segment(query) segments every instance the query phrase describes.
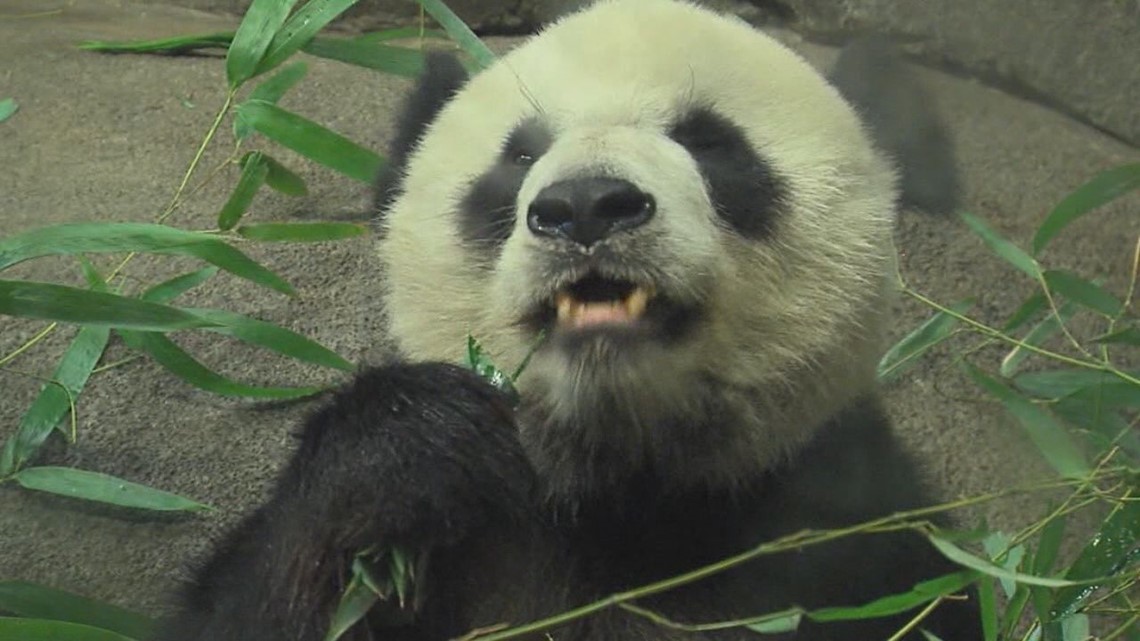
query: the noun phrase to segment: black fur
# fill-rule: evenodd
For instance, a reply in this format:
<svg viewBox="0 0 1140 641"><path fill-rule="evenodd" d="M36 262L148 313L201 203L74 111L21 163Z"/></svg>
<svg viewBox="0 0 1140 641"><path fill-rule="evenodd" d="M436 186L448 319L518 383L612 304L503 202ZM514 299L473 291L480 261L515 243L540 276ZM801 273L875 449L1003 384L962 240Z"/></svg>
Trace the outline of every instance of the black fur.
<svg viewBox="0 0 1140 641"><path fill-rule="evenodd" d="M699 108L690 112L672 127L670 136L687 149L697 162L717 214L737 232L749 238L761 239L769 236L781 206L783 188L771 165L759 156L738 126L708 108Z"/></svg>
<svg viewBox="0 0 1140 641"><path fill-rule="evenodd" d="M660 480L648 472L614 496L594 496L581 505L574 520L556 520L539 498L541 480L524 457L505 399L475 376L450 365L393 365L367 372L306 423L297 452L279 480L272 497L225 540L185 594L181 612L164 626L159 641L320 641L343 589L353 555L366 548L395 546L427 562L408 607L386 601L344 638L441 640L457 637L473 628L504 622L519 624L713 562L779 536L804 530L842 527L927 503L911 464L897 447L875 402L866 399L833 421L797 459L732 493L694 490L662 493ZM746 617L797 605L808 607L859 604L955 569L916 534L898 533L862 536L762 558L731 571L637 602L673 620L696 623ZM614 609L552 631L560 641L683 638L631 613ZM795 640L885 639L912 615L842 624L802 624ZM973 603L942 604L922 625L947 641L976 639ZM684 638L753 639L754 632L731 630Z"/></svg>
<svg viewBox="0 0 1140 641"><path fill-rule="evenodd" d="M893 159L901 174L901 201L903 205L935 213L951 213L959 207L960 187L953 142L920 81L887 40L867 37L856 40L845 47L830 75L830 81L859 112L878 147Z"/></svg>
<svg viewBox="0 0 1140 641"><path fill-rule="evenodd" d="M440 111L462 87L468 79L467 71L455 55L448 52L429 52L425 58L425 67L415 88L405 102L396 123L396 134L389 148L387 162L376 179L373 206L373 213L382 217L384 213L399 194L399 190L408 158L429 126L433 122Z"/></svg>
<svg viewBox="0 0 1140 641"><path fill-rule="evenodd" d="M467 240L474 242L486 241L493 246L501 245L510 235L513 229L517 197L526 176L534 162L549 149L553 141L553 134L539 121L535 119L518 124L504 143L496 164L475 181L463 202L462 209L461 230Z"/></svg>

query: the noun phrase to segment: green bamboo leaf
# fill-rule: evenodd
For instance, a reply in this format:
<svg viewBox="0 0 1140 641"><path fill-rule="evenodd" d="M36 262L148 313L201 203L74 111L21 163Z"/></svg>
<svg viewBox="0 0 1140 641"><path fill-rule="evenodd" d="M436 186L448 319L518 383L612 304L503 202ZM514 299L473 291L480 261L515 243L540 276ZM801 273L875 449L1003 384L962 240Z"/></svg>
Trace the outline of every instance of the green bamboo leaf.
<svg viewBox="0 0 1140 641"><path fill-rule="evenodd" d="M249 100L259 100L270 103L275 104L294 86L307 74L308 67L304 61L298 61L282 68L282 69L261 83L250 93ZM240 141L248 137L254 130L238 112L234 117L234 136Z"/></svg>
<svg viewBox="0 0 1140 641"><path fill-rule="evenodd" d="M1140 459L1140 432L1134 429L1130 421L1125 419L1118 409L1105 407L1099 400L1091 403L1082 398L1071 395L1050 404L1054 414L1076 427L1086 432L1089 439L1096 447L1095 454L1099 455L1105 453L1111 446L1118 445L1131 456Z"/></svg>
<svg viewBox="0 0 1140 641"><path fill-rule="evenodd" d="M238 182L227 201L219 212L217 224L219 229L225 231L233 228L246 212L254 197L266 179L268 168L261 153L254 151L246 154L241 161L243 170Z"/></svg>
<svg viewBox="0 0 1140 641"><path fill-rule="evenodd" d="M976 572L961 571L918 583L909 591L880 598L861 606L853 607L829 607L812 611L807 614L809 619L819 622L876 618L894 615L914 609L939 597L959 592L978 578Z"/></svg>
<svg viewBox="0 0 1140 641"><path fill-rule="evenodd" d="M1063 199L1047 216L1034 236L1032 244L1034 254L1038 254L1062 229L1084 214L1125 194L1140 187L1140 163L1132 163L1110 169L1099 174Z"/></svg>
<svg viewBox="0 0 1140 641"><path fill-rule="evenodd" d="M380 44L353 38L338 38L316 37L304 49L305 53L395 75L414 78L420 75L424 65L424 55L422 51L401 47Z"/></svg>
<svg viewBox="0 0 1140 641"><path fill-rule="evenodd" d="M0 456L0 476L7 476L21 467L37 452L45 440L72 408L81 393L92 371L102 355L108 342L110 331L104 327L82 327L62 357L51 377L51 382L45 384L31 405L21 418L14 434L10 436Z"/></svg>
<svg viewBox="0 0 1140 641"><path fill-rule="evenodd" d="M1008 579L1021 584L1049 587L1065 587L1075 585L1073 581L1031 575L1007 569L969 553L940 535L927 535L932 544L947 558L965 567L997 579Z"/></svg>
<svg viewBox="0 0 1140 641"><path fill-rule="evenodd" d="M1034 258L996 232L988 224L978 217L966 212L959 212L964 221L987 245L995 254L1013 266L1036 280L1041 278L1041 270Z"/></svg>
<svg viewBox="0 0 1140 641"><path fill-rule="evenodd" d="M146 223L69 223L40 228L0 240L0 270L29 259L51 255L67 255L85 253L146 252L186 255L206 261L247 280L290 295L294 293L292 287L285 281L238 250L213 236L200 232L190 232L163 225Z"/></svg>
<svg viewBox="0 0 1140 641"><path fill-rule="evenodd" d="M1022 396L1012 389L967 363L967 372L976 383L998 399L1003 405L1020 423L1043 456L1058 473L1067 478L1082 479L1086 477L1089 471L1089 467L1081 450L1061 424L1048 412Z"/></svg>
<svg viewBox="0 0 1140 641"><path fill-rule="evenodd" d="M70 497L125 507L157 511L189 511L209 509L207 506L174 494L128 481L105 474L71 468L44 466L25 468L11 477L24 488L57 494Z"/></svg>
<svg viewBox="0 0 1140 641"><path fill-rule="evenodd" d="M103 630L114 632L133 639L149 639L155 630L155 623L146 616L106 603L61 590L21 581L0 582L0 611L11 613L24 618L67 622L89 626Z"/></svg>
<svg viewBox="0 0 1140 641"><path fill-rule="evenodd" d="M280 163L267 155L263 155L268 171L264 182L271 188L288 196L303 196L309 194L303 179Z"/></svg>
<svg viewBox="0 0 1140 641"><path fill-rule="evenodd" d="M255 73L259 74L271 70L279 65L309 42L325 25L356 3L356 0L309 0L294 13L277 32L261 60Z"/></svg>
<svg viewBox="0 0 1140 641"><path fill-rule="evenodd" d="M184 53L200 49L223 48L228 48L234 37L234 32L219 32L210 34L201 34L149 40L117 41L88 41L82 42L77 46L81 49L107 53L168 53L173 54Z"/></svg>
<svg viewBox="0 0 1140 641"><path fill-rule="evenodd" d="M472 57L479 69L488 68L495 60L495 55L442 0L418 0L420 4L440 25L453 40L459 45L462 50Z"/></svg>
<svg viewBox="0 0 1140 641"><path fill-rule="evenodd" d="M321 242L338 240L367 234L367 227L359 224L334 222L332 223L268 223L244 225L234 230L241 236L250 240L263 241L311 242Z"/></svg>
<svg viewBox="0 0 1140 641"><path fill-rule="evenodd" d="M167 337L158 333L120 330L119 333L126 344L132 348L145 353L171 372L194 386L219 395L271 399L289 399L306 397L319 393L323 389L316 387L257 387L236 382L212 371L191 356Z"/></svg>
<svg viewBox="0 0 1140 641"><path fill-rule="evenodd" d="M1140 345L1140 328L1134 327L1127 327L1127 328L1112 332L1092 339L1092 342L1107 344L1117 344Z"/></svg>
<svg viewBox="0 0 1140 641"><path fill-rule="evenodd" d="M1118 503L1110 515L1102 523L1100 531L1094 535L1064 576L1071 581L1093 581L1082 585L1074 585L1058 591L1050 610L1054 621L1071 616L1095 592L1105 584L1100 577L1113 577L1132 566L1140 557L1140 503L1134 496L1131 500Z"/></svg>
<svg viewBox="0 0 1140 641"><path fill-rule="evenodd" d="M1080 308L1074 303L1066 302L1059 307L1056 315L1051 314L1034 326L1021 341L1026 345L1039 346L1052 336L1061 331L1062 323L1067 323ZM1019 369L1021 364L1033 353L1018 344L1003 358L1000 364L999 372L1003 378L1013 377Z"/></svg>
<svg viewBox="0 0 1140 641"><path fill-rule="evenodd" d="M444 40L448 37L446 32L438 29L425 29L420 26L412 26L408 27L396 28L367 33L358 36L354 39L364 42L385 42L393 40L410 39L433 39Z"/></svg>
<svg viewBox="0 0 1140 641"><path fill-rule="evenodd" d="M496 366L485 352L481 344L474 337L467 335L466 366L493 386L506 394L513 404L518 404L519 394L513 383L512 378Z"/></svg>
<svg viewBox="0 0 1140 641"><path fill-rule="evenodd" d="M1037 397L1045 399L1055 399L1067 396L1083 389L1102 387L1108 384L1120 381L1118 377L1108 372L1085 369L1063 369L1021 374L1013 379L1014 384L1023 391Z"/></svg>
<svg viewBox="0 0 1140 641"><path fill-rule="evenodd" d="M194 314L217 323L217 327L209 328L210 331L230 336L260 346L301 361L346 371L353 371L355 366L334 352L315 342L297 333L271 323L254 319L232 312L214 309L188 309Z"/></svg>
<svg viewBox="0 0 1140 641"><path fill-rule="evenodd" d="M878 365L878 377L884 381L892 379L914 363L921 354L951 335L958 321L953 315L939 311L893 346L881 359ZM948 308L959 314L963 314L973 306L974 301L970 298L953 304Z"/></svg>
<svg viewBox="0 0 1140 641"><path fill-rule="evenodd" d="M262 134L308 158L363 182L370 183L382 166L383 160L373 152L357 145L346 138L311 121L266 102L252 100L244 103L238 107L238 113L253 127Z"/></svg>
<svg viewBox="0 0 1140 641"><path fill-rule="evenodd" d="M343 594L333 615L329 629L324 637L324 641L336 641L365 616L370 609L381 599L378 594L367 586L359 575L354 575Z"/></svg>
<svg viewBox="0 0 1140 641"><path fill-rule="evenodd" d="M183 293L204 282L215 275L218 271L218 267L210 266L172 278L149 288L139 297L143 300L156 303L167 303L176 298Z"/></svg>
<svg viewBox="0 0 1140 641"><path fill-rule="evenodd" d="M135 641L135 640L115 632L94 627L70 622L28 618L0 617L0 639L16 641Z"/></svg>
<svg viewBox="0 0 1140 641"><path fill-rule="evenodd" d="M1066 618L1061 621L1061 637L1062 641L1086 641L1091 638L1089 617L1082 613L1077 613Z"/></svg>
<svg viewBox="0 0 1140 641"><path fill-rule="evenodd" d="M122 296L45 283L0 280L0 314L59 321L88 326L126 328L160 332L212 326L212 322L195 316L180 309Z"/></svg>
<svg viewBox="0 0 1140 641"><path fill-rule="evenodd" d="M983 637L983 641L997 641L998 626L997 615L997 596L993 579L987 578L979 580L977 592Z"/></svg>
<svg viewBox="0 0 1140 641"><path fill-rule="evenodd" d="M296 0L252 0L246 11L229 47L226 60L226 70L228 82L231 89L235 89L255 74L258 66L278 31L285 22Z"/></svg>
<svg viewBox="0 0 1140 641"><path fill-rule="evenodd" d="M1063 513L1049 520L1042 529L1037 544L1037 548L1032 561L1032 573L1039 575L1046 575L1051 572L1061 546L1067 519Z"/></svg>
<svg viewBox="0 0 1140 641"><path fill-rule="evenodd" d="M14 99L10 98L0 100L0 123L4 122L18 111L18 106Z"/></svg>
<svg viewBox="0 0 1140 641"><path fill-rule="evenodd" d="M1001 328L1003 333L1010 333L1025 324L1038 313L1046 308L1048 301L1043 291L1037 291L1025 300Z"/></svg>
<svg viewBox="0 0 1140 641"><path fill-rule="evenodd" d="M1058 270L1048 270L1043 273L1044 281L1051 291L1061 295L1073 302L1097 312L1109 318L1116 318L1122 312L1122 303L1112 295L1098 285L1069 272Z"/></svg>

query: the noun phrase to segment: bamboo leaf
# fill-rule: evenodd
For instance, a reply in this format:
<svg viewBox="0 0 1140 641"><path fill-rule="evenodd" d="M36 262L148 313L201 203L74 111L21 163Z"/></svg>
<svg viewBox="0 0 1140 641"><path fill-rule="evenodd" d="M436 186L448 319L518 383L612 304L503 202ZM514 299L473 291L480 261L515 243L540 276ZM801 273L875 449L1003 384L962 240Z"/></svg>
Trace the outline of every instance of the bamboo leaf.
<svg viewBox="0 0 1140 641"><path fill-rule="evenodd" d="M108 293L92 291L46 283L0 280L0 314L60 321L88 326L125 328L160 332L212 326L212 322L176 308Z"/></svg>
<svg viewBox="0 0 1140 641"><path fill-rule="evenodd" d="M979 610L984 641L997 641L998 626L997 615L997 597L993 579L986 578L978 582L978 590Z"/></svg>
<svg viewBox="0 0 1140 641"><path fill-rule="evenodd" d="M247 9L229 47L226 60L226 72L230 88L235 89L255 74L258 66L278 31L285 22L296 0L252 0Z"/></svg>
<svg viewBox="0 0 1140 641"><path fill-rule="evenodd" d="M1091 342L1107 344L1117 344L1140 345L1140 328L1134 327L1127 327L1127 328L1094 338Z"/></svg>
<svg viewBox="0 0 1140 641"><path fill-rule="evenodd" d="M334 613L329 629L324 637L324 641L336 641L365 616L372 606L376 604L380 597L377 593L370 589L358 575L354 575L342 596Z"/></svg>
<svg viewBox="0 0 1140 641"><path fill-rule="evenodd" d="M880 598L861 606L853 607L829 607L812 611L807 614L809 619L821 622L878 618L906 612L940 597L958 592L977 579L977 573L968 571L961 571L918 583L909 591Z"/></svg>
<svg viewBox="0 0 1140 641"><path fill-rule="evenodd" d="M0 100L0 124L7 120L18 111L18 106L14 99L10 98Z"/></svg>
<svg viewBox="0 0 1140 641"><path fill-rule="evenodd" d="M495 60L495 55L442 0L418 0L420 4L440 25L453 40L459 45L462 50L472 57L479 69L488 68Z"/></svg>
<svg viewBox="0 0 1140 641"><path fill-rule="evenodd" d="M927 535L931 542L941 553L949 559L965 567L997 579L1008 579L1021 584L1049 587L1063 587L1075 585L1073 581L1035 576L1006 569L974 555L962 549L944 538L937 535Z"/></svg>
<svg viewBox="0 0 1140 641"><path fill-rule="evenodd" d="M44 466L25 468L11 477L24 488L57 494L70 497L125 507L157 511L188 511L209 509L207 506L174 494L128 481L105 474L71 468Z"/></svg>
<svg viewBox="0 0 1140 641"><path fill-rule="evenodd" d="M119 333L127 344L132 348L145 353L174 374L194 386L219 395L271 399L291 399L314 395L323 390L316 387L258 387L239 383L214 372L195 359L164 335L154 333L120 330Z"/></svg>
<svg viewBox="0 0 1140 641"><path fill-rule="evenodd" d="M31 405L21 418L14 434L10 436L0 457L0 476L7 476L21 467L37 452L45 440L72 408L84 388L89 376L101 357L108 342L110 331L104 327L82 327L60 360L49 382L44 385Z"/></svg>
<svg viewBox="0 0 1140 641"><path fill-rule="evenodd" d="M1032 571L1038 575L1045 575L1051 572L1061 546L1066 523L1066 517L1063 513L1050 520L1042 529L1039 537L1036 551L1033 558Z"/></svg>
<svg viewBox="0 0 1140 641"><path fill-rule="evenodd" d="M264 101L249 100L238 107L238 112L251 126L264 135L308 158L363 182L371 182L382 166L383 160L372 151L362 148L346 138L313 122Z"/></svg>
<svg viewBox="0 0 1140 641"><path fill-rule="evenodd" d="M325 347L297 333L271 323L254 319L232 312L214 309L189 309L192 313L217 323L216 327L209 328L210 331L230 336L260 346L301 361L350 372L356 368L353 364Z"/></svg>
<svg viewBox="0 0 1140 641"><path fill-rule="evenodd" d="M410 39L435 39L446 40L448 37L446 32L438 29L425 29L420 26L410 26L390 29L367 33L357 36L356 39L363 42L385 42L393 40Z"/></svg>
<svg viewBox="0 0 1140 641"><path fill-rule="evenodd" d="M309 42L325 25L356 3L356 0L309 0L294 13L275 34L259 64L255 73L259 74L271 70L279 65Z"/></svg>
<svg viewBox="0 0 1140 641"><path fill-rule="evenodd" d="M939 311L893 346L882 358L878 365L878 377L884 381L892 379L914 363L921 354L951 335L958 321L953 315ZM953 304L948 308L959 314L963 314L973 306L973 299L967 299Z"/></svg>
<svg viewBox="0 0 1140 641"><path fill-rule="evenodd" d="M28 618L0 617L0 639L19 641L135 641L130 638L115 632L86 625L62 621Z"/></svg>
<svg viewBox="0 0 1140 641"><path fill-rule="evenodd" d="M186 231L164 225L145 223L70 223L37 229L0 240L0 270L29 259L51 255L68 255L84 253L150 252L191 256L213 264L240 277L286 294L293 294L293 290L288 283L241 252L209 234Z"/></svg>
<svg viewBox="0 0 1140 641"><path fill-rule="evenodd" d="M1047 216L1035 234L1032 244L1034 254L1038 254L1059 232L1072 222L1092 210L1140 187L1140 163L1132 163L1110 169L1099 174L1063 199Z"/></svg>
<svg viewBox="0 0 1140 641"><path fill-rule="evenodd" d="M1034 258L996 232L983 220L967 212L961 212L960 215L966 224L978 235L995 254L1019 270L1036 280L1041 277L1041 270Z"/></svg>
<svg viewBox="0 0 1140 641"><path fill-rule="evenodd" d="M1051 291L1061 295L1071 301L1101 314L1109 318L1116 318L1122 312L1122 303L1109 293L1098 285L1069 272L1058 270L1047 270L1043 275L1045 283Z"/></svg>
<svg viewBox="0 0 1140 641"><path fill-rule="evenodd" d="M401 47L390 46L352 38L332 38L316 37L303 49L309 54L395 75L414 78L421 74L424 64L424 55L422 51Z"/></svg>
<svg viewBox="0 0 1140 641"><path fill-rule="evenodd" d="M1064 576L1071 581L1094 581L1080 585L1073 585L1058 592L1051 607L1052 620L1059 620L1073 615L1084 601L1106 583L1099 578L1116 576L1140 559L1140 503L1133 496L1132 500L1119 503L1103 522L1100 531L1094 535Z"/></svg>
<svg viewBox="0 0 1140 641"><path fill-rule="evenodd" d="M1018 388L1025 392L1044 399L1054 399L1064 397L1083 389L1101 387L1120 380L1117 376L1107 372L1085 369L1061 369L1027 373L1016 376L1013 381Z"/></svg>
<svg viewBox="0 0 1140 641"><path fill-rule="evenodd" d="M84 41L77 46L81 49L107 53L165 53L174 54L183 53L200 49L221 48L228 48L234 36L234 32L220 32L209 34L201 34L149 40L117 41Z"/></svg>
<svg viewBox="0 0 1140 641"><path fill-rule="evenodd" d="M235 230L239 235L250 240L263 241L311 242L322 242L338 240L367 234L367 227L359 224L334 222L332 223L270 223L243 225Z"/></svg>
<svg viewBox="0 0 1140 641"><path fill-rule="evenodd" d="M1061 424L1049 413L995 379L990 377L971 365L966 364L967 372L975 382L999 400L1003 405L1020 423L1043 456L1058 473L1067 478L1081 479L1086 477L1089 471L1089 467L1081 450Z"/></svg>
<svg viewBox="0 0 1140 641"><path fill-rule="evenodd" d="M196 286L206 281L218 272L218 267L210 266L172 278L150 288L143 293L140 298L145 301L159 303L167 303Z"/></svg>
<svg viewBox="0 0 1140 641"><path fill-rule="evenodd" d="M468 334L466 358L467 366L478 375L508 396L512 404L517 404L519 395L510 376L496 366L486 354L481 344L473 337Z"/></svg>
<svg viewBox="0 0 1140 641"><path fill-rule="evenodd" d="M1027 298L1010 317L1002 327L1002 331L1007 334L1022 326L1047 306L1048 302L1044 292L1037 291Z"/></svg>
<svg viewBox="0 0 1140 641"><path fill-rule="evenodd" d="M281 70L262 82L250 93L249 100L258 100L275 104L294 86L306 75L308 68L306 62L298 61L282 68ZM254 130L238 112L234 119L234 135L239 141L248 137Z"/></svg>
<svg viewBox="0 0 1140 641"><path fill-rule="evenodd" d="M1061 323L1068 322L1079 309L1077 305L1071 302L1066 302L1059 307L1056 314L1050 314L1031 329L1022 340L1025 345L1039 346L1062 329ZM1004 378L1014 377L1024 360L1032 353L1021 345L1016 345L1001 361L999 372Z"/></svg>
<svg viewBox="0 0 1140 641"><path fill-rule="evenodd" d="M227 201L219 212L217 224L219 229L225 231L233 228L247 211L255 195L265 181L268 173L268 168L261 153L256 151L247 153L242 160L243 170L238 182Z"/></svg>
<svg viewBox="0 0 1140 641"><path fill-rule="evenodd" d="M21 581L0 582L0 611L8 612L25 618L67 622L84 625L117 633L133 639L146 639L151 637L155 628L154 622L146 616L106 603L65 591Z"/></svg>
<svg viewBox="0 0 1140 641"><path fill-rule="evenodd" d="M303 196L308 194L307 187L302 178L271 157L263 155L268 171L264 182L271 188L288 196Z"/></svg>

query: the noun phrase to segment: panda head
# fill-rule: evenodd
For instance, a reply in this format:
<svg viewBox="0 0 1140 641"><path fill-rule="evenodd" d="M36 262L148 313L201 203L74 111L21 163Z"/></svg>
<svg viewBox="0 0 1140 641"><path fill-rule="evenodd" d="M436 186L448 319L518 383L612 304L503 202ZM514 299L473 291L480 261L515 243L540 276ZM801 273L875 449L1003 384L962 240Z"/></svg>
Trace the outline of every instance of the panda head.
<svg viewBox="0 0 1140 641"><path fill-rule="evenodd" d="M837 91L798 56L741 21L671 0L605 0L557 22L469 80L439 60L410 104L394 151L394 183L381 194L381 242L391 336L409 359L457 360L470 333L501 366L517 365L540 336L545 337L519 382L521 440L556 496L604 491L646 474L679 486L725 487L747 482L794 452L816 428L872 386L891 266L890 238L896 198L894 173Z"/></svg>

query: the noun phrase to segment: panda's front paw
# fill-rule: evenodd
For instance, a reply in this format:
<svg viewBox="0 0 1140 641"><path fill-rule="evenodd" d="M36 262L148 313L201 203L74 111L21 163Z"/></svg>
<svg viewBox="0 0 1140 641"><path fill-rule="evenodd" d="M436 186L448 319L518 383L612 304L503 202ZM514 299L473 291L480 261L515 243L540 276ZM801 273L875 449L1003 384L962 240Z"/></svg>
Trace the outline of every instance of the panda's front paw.
<svg viewBox="0 0 1140 641"><path fill-rule="evenodd" d="M488 519L526 518L535 474L518 442L512 409L501 393L466 369L445 363L393 365L369 370L336 395L334 401L309 419L301 436L301 444L279 488L282 493L296 492L297 505L320 513L319 523L336 523L343 534L364 545L379 541L417 545L447 545L457 542Z"/></svg>

